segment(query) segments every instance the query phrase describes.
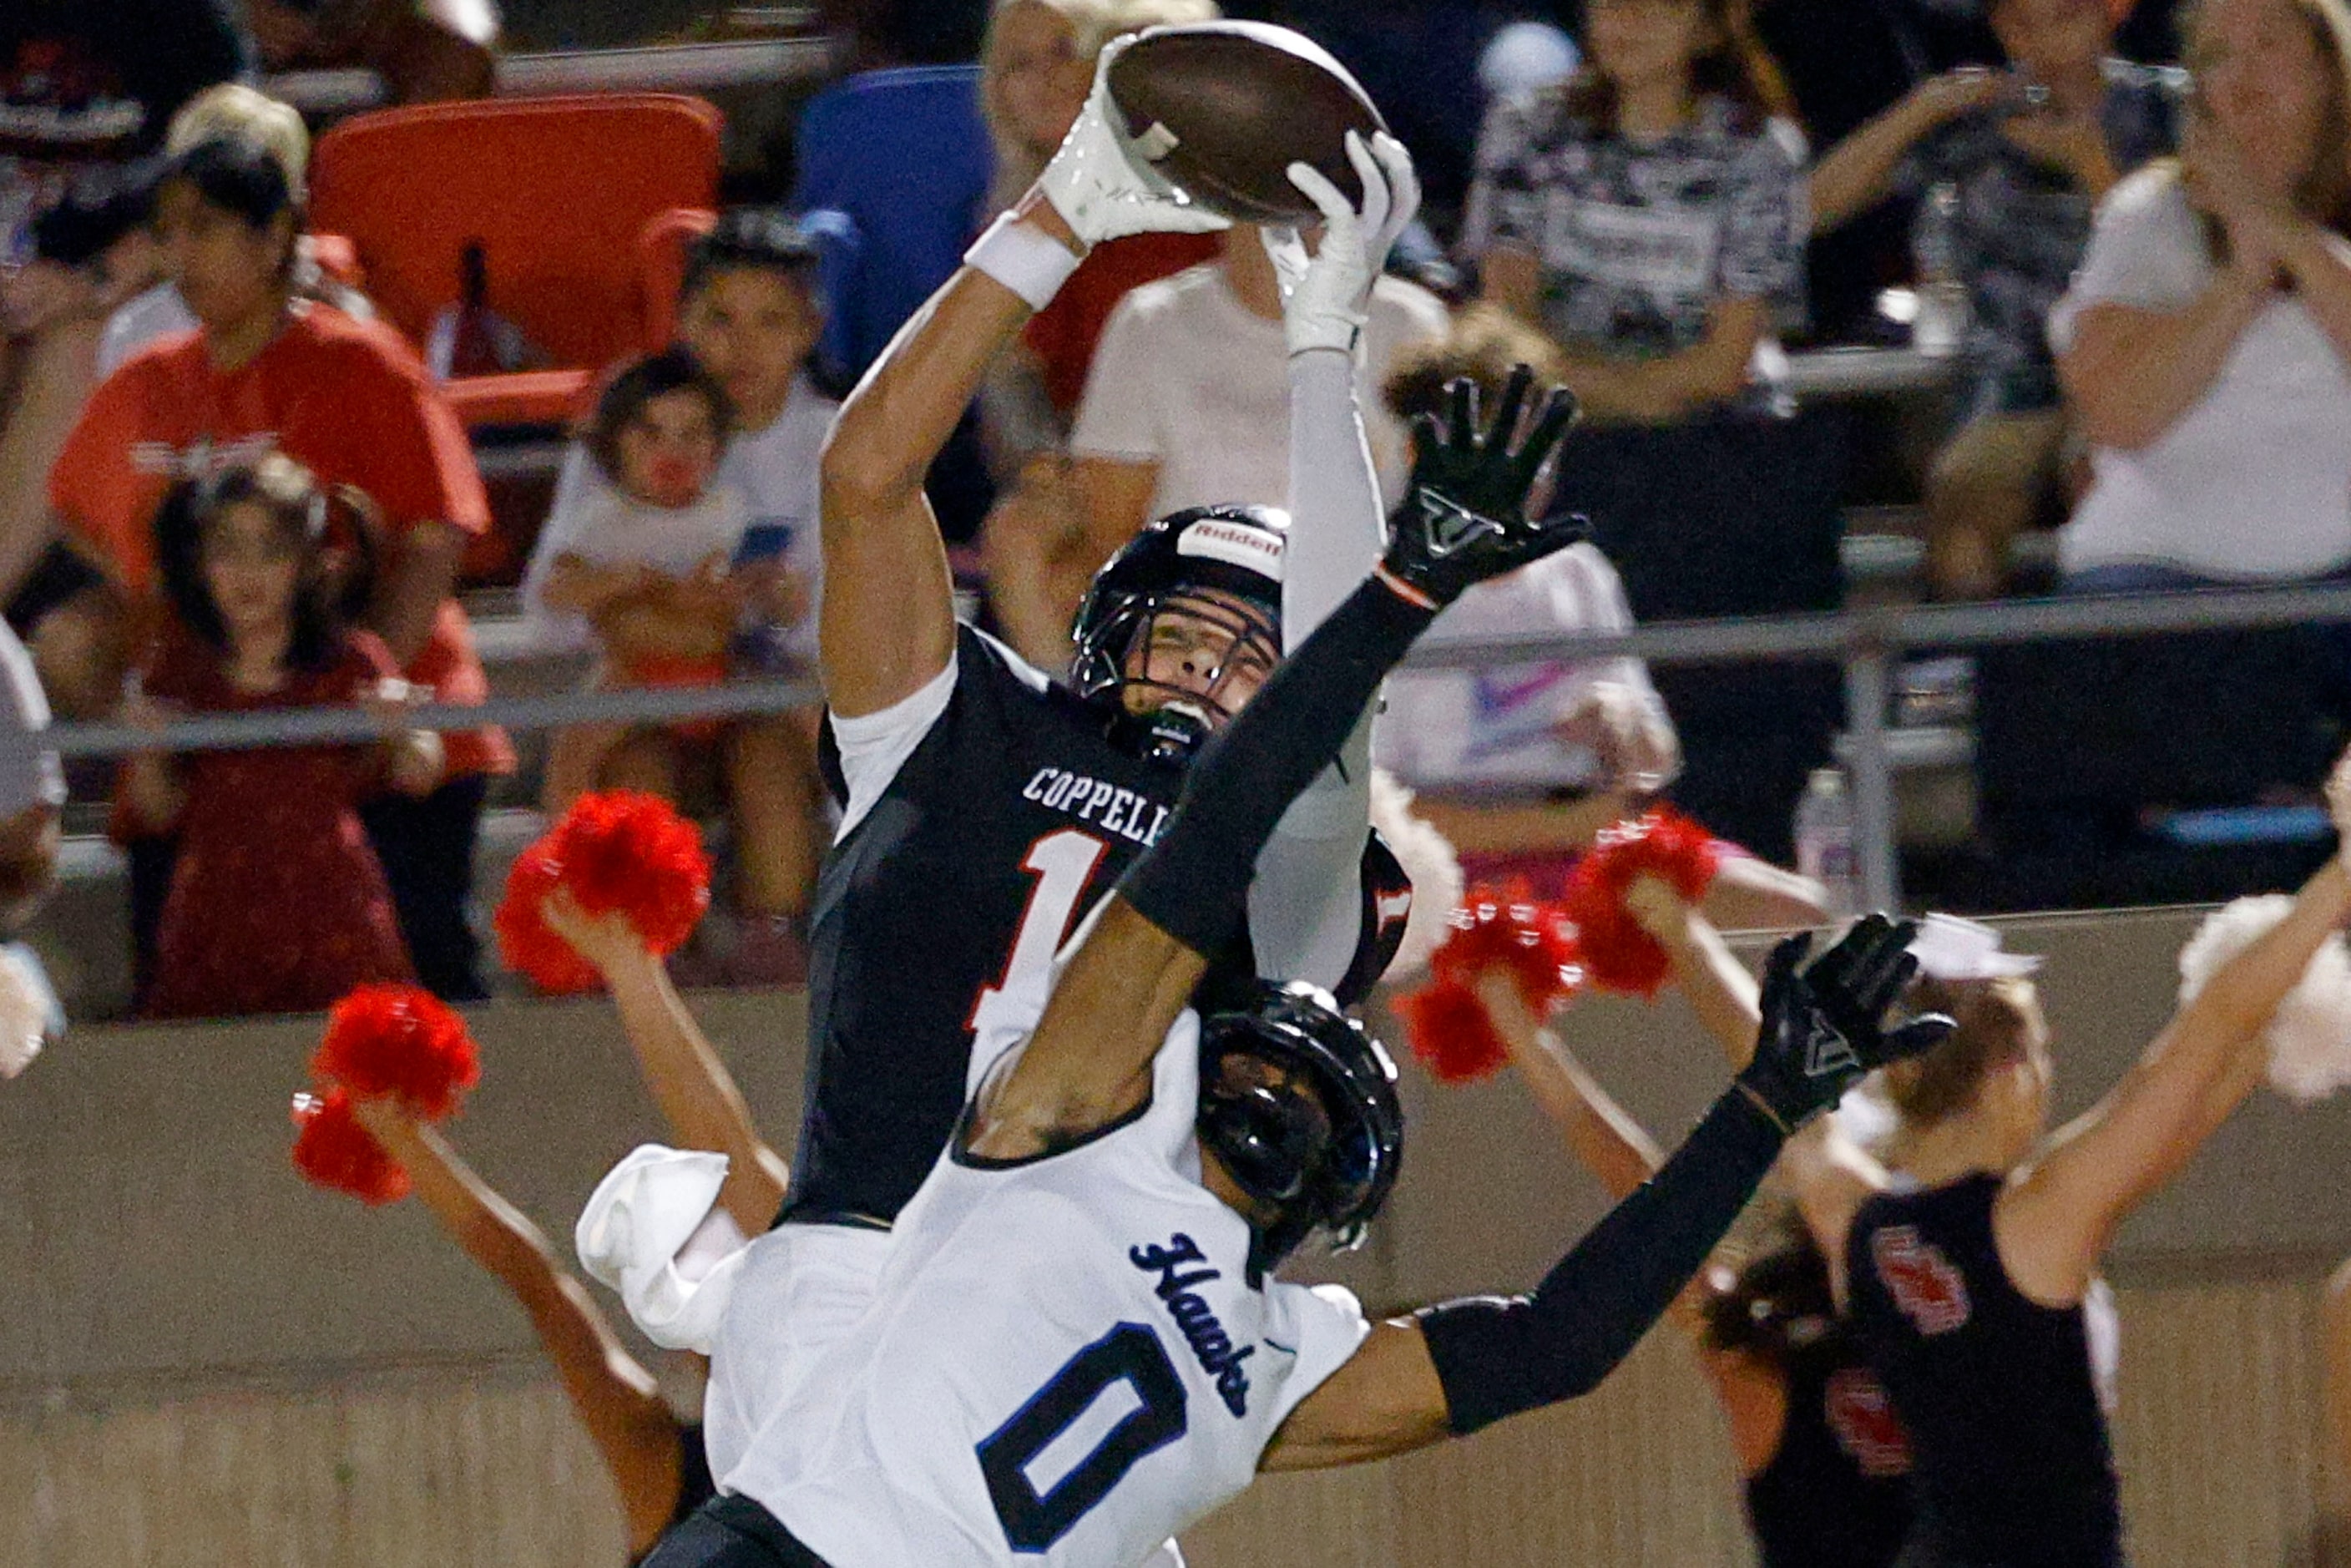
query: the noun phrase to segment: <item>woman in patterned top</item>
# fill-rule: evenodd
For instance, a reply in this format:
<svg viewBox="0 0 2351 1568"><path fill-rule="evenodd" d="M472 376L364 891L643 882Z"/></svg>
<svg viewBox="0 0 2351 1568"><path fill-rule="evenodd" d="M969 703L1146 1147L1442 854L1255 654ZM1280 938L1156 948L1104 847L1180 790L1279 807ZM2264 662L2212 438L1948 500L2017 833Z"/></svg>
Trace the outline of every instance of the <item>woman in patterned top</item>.
<svg viewBox="0 0 2351 1568"><path fill-rule="evenodd" d="M1485 128L1462 245L1480 267L1484 298L1547 329L1566 358L1564 375L1591 421L1562 476L1559 506L1588 514L1640 621L1834 608L1840 601L1836 462L1791 414L1774 330L1801 315L1805 237L1804 149L1775 69L1753 39L1738 0L1595 0L1586 10L1585 68L1560 88L1497 106ZM1835 688L1808 672L1730 670L1657 674L1688 759L1677 798L1713 831L1779 861L1789 853L1788 815L1810 767L1823 758Z"/></svg>
<svg viewBox="0 0 2351 1568"><path fill-rule="evenodd" d="M1811 177L1815 230L1833 228L1887 197L1948 185L1957 191L1955 271L1969 291L1972 322L1964 344L1964 423L1937 457L1925 491L1929 521L1928 579L1940 598L1990 598L2002 588L2009 542L2055 494L2069 434L2044 322L2083 259L2096 204L2124 174L2170 150L2176 140L2181 76L2112 58L2113 23L2104 0L1992 0L1988 18L2012 68L1999 72L1970 68L1930 78L1820 159Z"/></svg>

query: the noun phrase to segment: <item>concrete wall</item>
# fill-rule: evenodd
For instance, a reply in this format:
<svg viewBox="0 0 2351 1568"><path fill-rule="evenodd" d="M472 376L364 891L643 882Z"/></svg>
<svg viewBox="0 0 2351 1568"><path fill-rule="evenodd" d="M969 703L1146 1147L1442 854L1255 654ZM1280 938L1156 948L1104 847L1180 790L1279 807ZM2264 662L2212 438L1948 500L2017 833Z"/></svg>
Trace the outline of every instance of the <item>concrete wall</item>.
<svg viewBox="0 0 2351 1568"><path fill-rule="evenodd" d="M287 1098L303 1082L316 1020L79 1033L0 1094L0 1563L544 1565L618 1562L616 1513L602 1477L537 1358L522 1316L410 1205L378 1212L308 1189L287 1166ZM2263 1097L2126 1230L2115 1262L2126 1314L2123 1444L2139 1561L2146 1565L2307 1563L2322 1484L2314 1281L2351 1244L2351 1146L2343 1106L2294 1110ZM1204 1564L1693 1564L1742 1561L1725 1448L1707 1394L1669 1334L1661 1334L1598 1396L1433 1454L1358 1474L1273 1481L1197 1533L1194 1559ZM1413 1077L1407 1172L1374 1244L1332 1271L1384 1305L1530 1281L1603 1207L1511 1082L1443 1092ZM490 1005L475 1015L486 1082L452 1134L478 1168L559 1239L597 1176L634 1141L662 1135L604 1004ZM2168 1012L2173 954L2193 920L2161 913L2022 923L2011 944L2049 953L2062 1093L2073 1106L2110 1082ZM1720 1082L1719 1061L1675 999L1656 1006L1592 1005L1576 1026L1588 1058L1654 1127L1677 1133ZM801 1018L797 997L711 994L695 1002L779 1144L797 1116ZM691 1369L649 1356L690 1396Z"/></svg>

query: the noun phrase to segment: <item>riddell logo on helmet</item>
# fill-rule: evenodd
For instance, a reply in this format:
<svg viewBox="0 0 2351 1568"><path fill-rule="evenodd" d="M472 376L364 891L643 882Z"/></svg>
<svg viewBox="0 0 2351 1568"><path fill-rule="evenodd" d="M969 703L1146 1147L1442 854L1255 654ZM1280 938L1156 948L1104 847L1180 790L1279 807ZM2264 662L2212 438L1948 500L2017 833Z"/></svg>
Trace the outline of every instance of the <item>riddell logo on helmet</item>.
<svg viewBox="0 0 2351 1568"><path fill-rule="evenodd" d="M1212 559L1249 570L1277 580L1280 580L1284 547L1280 536L1251 528L1209 520L1192 523L1176 540L1178 555Z"/></svg>

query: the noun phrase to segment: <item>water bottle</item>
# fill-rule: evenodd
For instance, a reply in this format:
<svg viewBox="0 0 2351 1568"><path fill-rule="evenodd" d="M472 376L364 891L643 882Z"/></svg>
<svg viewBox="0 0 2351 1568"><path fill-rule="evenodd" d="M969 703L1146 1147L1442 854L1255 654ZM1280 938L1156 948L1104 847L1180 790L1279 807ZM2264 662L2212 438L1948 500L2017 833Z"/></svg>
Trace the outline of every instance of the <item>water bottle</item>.
<svg viewBox="0 0 2351 1568"><path fill-rule="evenodd" d="M460 253L458 300L437 314L430 327L426 345L427 370L435 381L487 376L527 369L537 357L535 350L516 325L492 308L488 302L488 271L486 249L481 240L467 240Z"/></svg>
<svg viewBox="0 0 2351 1568"><path fill-rule="evenodd" d="M1799 872L1823 885L1833 919L1855 915L1862 901L1855 812L1843 771L1830 766L1813 770L1792 820Z"/></svg>
<svg viewBox="0 0 2351 1568"><path fill-rule="evenodd" d="M1956 354L1964 345L1971 321L1970 299L1959 267L1960 192L1952 182L1936 183L1921 204L1913 238L1914 259L1918 276L1917 303L1912 335L1913 346L1923 354L1939 357Z"/></svg>

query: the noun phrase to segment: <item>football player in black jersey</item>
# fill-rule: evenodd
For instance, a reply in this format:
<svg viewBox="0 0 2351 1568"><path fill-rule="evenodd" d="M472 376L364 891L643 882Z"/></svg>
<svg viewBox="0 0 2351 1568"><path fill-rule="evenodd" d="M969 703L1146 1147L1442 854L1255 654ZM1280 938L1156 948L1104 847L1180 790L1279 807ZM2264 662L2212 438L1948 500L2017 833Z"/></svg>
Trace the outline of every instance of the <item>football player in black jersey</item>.
<svg viewBox="0 0 2351 1568"><path fill-rule="evenodd" d="M1836 1309L1821 1249L1784 1198L1777 1214L1755 1225L1750 1239L1764 1244L1707 1269L1677 1302L1673 1316L1691 1340L1724 1413L1742 1477L1746 1517L1763 1568L1891 1568L1909 1536L1908 1443L1886 1392ZM1478 983L1479 998L1533 1096L1560 1130L1571 1152L1621 1200L1653 1177L1664 1156L1655 1143L1577 1060L1562 1035L1532 1016L1510 976L1497 969ZM1626 908L1667 951L1683 996L1738 1068L1748 1061L1761 1019L1756 985L1703 915L1660 879L1645 876L1626 894ZM1794 1139L1795 1148L1828 1134L1825 1117Z"/></svg>
<svg viewBox="0 0 2351 1568"><path fill-rule="evenodd" d="M1570 400L1557 392L1520 444L1521 375L1486 431L1462 382L1449 434L1427 436L1379 566L1279 669L1188 779L1166 832L1124 877L1052 975L1040 1022L1002 1040L947 1148L905 1210L873 1305L819 1357L720 1482L724 1493L656 1553L653 1568L893 1568L914 1562L967 1568L1129 1563L1244 1489L1259 1469L1326 1468L1380 1459L1586 1391L1637 1343L1732 1220L1789 1134L1866 1071L1939 1040L1949 1019L1884 1029L1881 1015L1911 974L1907 929L1874 915L1806 970L1802 936L1774 952L1753 1056L1678 1153L1523 1298L1457 1300L1374 1328L1343 1290L1306 1291L1274 1272L1308 1235L1359 1232L1393 1186L1402 1146L1401 1113L1385 1055L1311 986L1260 986L1242 1003L1199 1003L1202 981L1243 922L1261 853L1298 800L1357 736L1381 680L1443 606L1473 583L1563 547L1581 529L1524 517L1532 476L1563 434ZM726 1315L768 1321L778 1306L744 1278Z"/></svg>
<svg viewBox="0 0 2351 1568"><path fill-rule="evenodd" d="M1080 616L1072 685L1054 685L993 639L956 621L949 570L923 479L989 368L1096 242L1137 231L1224 226L1127 162L1098 93L1029 196L976 243L964 267L904 328L845 404L823 461L820 532L826 581L819 615L828 763L844 817L811 906L808 1093L790 1188L777 1228L743 1260L742 1279L786 1290L787 1311L716 1341L706 1412L714 1467L723 1473L772 1393L864 1309L896 1215L935 1162L967 1094L975 1033L1034 1019L1055 951L1164 827L1192 751L1247 703L1282 654L1358 582L1379 553L1384 519L1356 402L1353 352L1373 282L1418 200L1408 155L1388 137L1355 149L1364 193L1358 208L1324 184L1325 235L1311 264L1295 243L1280 242L1293 404L1291 517L1241 507L1186 513L1154 523L1102 570ZM1359 996L1400 937L1409 886L1368 835L1368 757L1315 788L1275 837L1254 897L1266 906L1249 968Z"/></svg>
<svg viewBox="0 0 2351 1568"><path fill-rule="evenodd" d="M1888 1090L1902 1120L1885 1150L1897 1179L1835 1136L1805 1150L1797 1186L1855 1327L1911 1436L1919 1515L1908 1557L1937 1568L2117 1568L2123 1561L2119 1490L2109 1442L2102 1323L2112 1309L2098 1275L2105 1248L2125 1218L2176 1176L2262 1079L2270 1020L2325 940L2351 918L2351 879L2338 856L2304 884L2280 922L2219 967L2099 1103L2050 1137L2045 1128L2052 1066L2046 1028L2031 982L2011 977L1921 987L1923 999L1949 1009L1960 1026L1943 1047L1890 1076Z"/></svg>

